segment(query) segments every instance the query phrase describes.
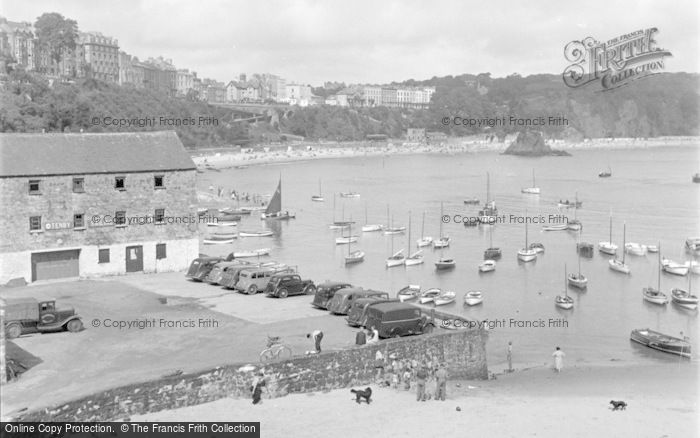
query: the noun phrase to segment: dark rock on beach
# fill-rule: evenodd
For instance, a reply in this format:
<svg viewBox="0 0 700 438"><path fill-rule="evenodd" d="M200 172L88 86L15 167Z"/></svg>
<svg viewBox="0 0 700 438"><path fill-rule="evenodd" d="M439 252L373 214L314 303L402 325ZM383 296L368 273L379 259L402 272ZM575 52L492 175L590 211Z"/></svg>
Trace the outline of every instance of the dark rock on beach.
<svg viewBox="0 0 700 438"><path fill-rule="evenodd" d="M530 131L525 131L519 133L516 139L506 150L504 154L508 155L531 156L535 157L544 156L571 156L568 152L553 149L544 142L544 138L540 132Z"/></svg>

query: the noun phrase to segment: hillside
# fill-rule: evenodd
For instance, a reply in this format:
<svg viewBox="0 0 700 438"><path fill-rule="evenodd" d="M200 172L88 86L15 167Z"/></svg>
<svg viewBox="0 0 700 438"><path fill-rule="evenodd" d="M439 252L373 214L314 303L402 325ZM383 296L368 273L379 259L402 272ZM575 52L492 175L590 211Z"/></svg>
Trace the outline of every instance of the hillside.
<svg viewBox="0 0 700 438"><path fill-rule="evenodd" d="M509 123L491 128L440 123L444 117L527 119L562 117L568 119L568 126L547 124L532 129L541 130L546 138L563 138L576 141L585 138L618 137L642 138L675 135L700 135L700 76L696 74L668 73L652 76L611 91L598 92L591 88L572 89L565 86L558 75L509 76L505 78L491 78L489 74L452 76L421 81L408 80L401 84L435 86L436 90L429 109L361 108L322 106L269 110L265 122L248 123L236 121L247 114L202 103L167 97L155 91L122 87L91 80L50 86L44 79L17 71L9 76L0 95L4 104L0 110L0 132L78 131L82 129L90 132L167 129L175 129L187 147L194 148L284 140L284 134L291 134L311 140L330 140L339 141L362 140L371 134L385 134L393 138L402 138L407 128L425 128L429 131L441 131L453 136L484 134L502 137L525 129ZM174 126L117 127L91 124L94 117L102 119L107 116L116 119L148 118L197 119L201 116L218 118L219 126Z"/></svg>

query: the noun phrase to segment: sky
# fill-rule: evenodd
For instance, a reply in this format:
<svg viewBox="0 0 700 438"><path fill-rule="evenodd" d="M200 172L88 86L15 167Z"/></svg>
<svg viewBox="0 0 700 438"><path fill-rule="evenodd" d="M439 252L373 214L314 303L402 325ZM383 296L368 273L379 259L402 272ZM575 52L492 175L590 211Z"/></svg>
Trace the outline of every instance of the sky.
<svg viewBox="0 0 700 438"><path fill-rule="evenodd" d="M80 31L98 31L119 40L120 49L141 59L160 56L171 59L176 67L194 70L200 76L227 82L242 73L270 73L280 75L288 81L318 86L327 81L378 84L440 76L490 72L493 78L513 74L561 73L568 64L563 53L566 43L590 36L602 42L640 29L655 27L659 30L656 39L658 46L671 52L673 56L665 61L665 71L700 72L700 4L697 0L639 1L596 0L583 2L540 1L436 0L264 0L260 1L218 0L123 0L115 1L73 0L0 0L0 15L12 21L33 21L44 12L56 12L77 21Z"/></svg>

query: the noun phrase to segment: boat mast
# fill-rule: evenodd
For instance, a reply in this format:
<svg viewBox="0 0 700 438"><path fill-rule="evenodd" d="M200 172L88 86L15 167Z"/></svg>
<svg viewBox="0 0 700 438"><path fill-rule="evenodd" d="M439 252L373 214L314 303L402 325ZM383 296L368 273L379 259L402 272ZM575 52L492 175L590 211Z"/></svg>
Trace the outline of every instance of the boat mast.
<svg viewBox="0 0 700 438"><path fill-rule="evenodd" d="M659 241L658 246L658 251L659 249L658 256L658 264L657 268L658 272L657 273L658 277L658 281L657 292L661 292L660 284L661 274L661 246Z"/></svg>
<svg viewBox="0 0 700 438"><path fill-rule="evenodd" d="M533 180L533 184L532 186L533 188L536 187L535 178L535 171L533 167L532 174Z"/></svg>
<svg viewBox="0 0 700 438"><path fill-rule="evenodd" d="M581 257L579 245L577 245L578 263L578 280L582 279L581 278ZM578 242L580 245L580 240L581 230L579 230Z"/></svg>
<svg viewBox="0 0 700 438"><path fill-rule="evenodd" d="M568 297L567 282L567 267L565 263L565 269L564 282L564 286L565 296Z"/></svg>
<svg viewBox="0 0 700 438"><path fill-rule="evenodd" d="M612 210L610 211L609 226L609 242L612 247Z"/></svg>
<svg viewBox="0 0 700 438"><path fill-rule="evenodd" d="M622 246L623 256L622 261L623 265L625 264L626 250L625 251L626 237L626 223L627 222L623 223L623 248Z"/></svg>
<svg viewBox="0 0 700 438"><path fill-rule="evenodd" d="M443 223L442 218L444 214L443 208L444 204L445 203L441 202L441 212L440 229L440 233L439 231L440 236L439 239L442 240L442 231Z"/></svg>
<svg viewBox="0 0 700 438"><path fill-rule="evenodd" d="M409 211L408 231L408 241L407 248L408 254L410 257L411 247L411 212Z"/></svg>
<svg viewBox="0 0 700 438"><path fill-rule="evenodd" d="M487 207L489 203L490 191L490 177L488 171L487 174L487 189L486 202Z"/></svg>
<svg viewBox="0 0 700 438"><path fill-rule="evenodd" d="M421 239L423 239L425 235L424 231L425 219L425 210L423 213L422 223L421 234Z"/></svg>
<svg viewBox="0 0 700 438"><path fill-rule="evenodd" d="M525 228L525 248L524 248L527 252L528 248L528 226L527 215L527 211L526 209L525 216L525 223L526 227Z"/></svg>

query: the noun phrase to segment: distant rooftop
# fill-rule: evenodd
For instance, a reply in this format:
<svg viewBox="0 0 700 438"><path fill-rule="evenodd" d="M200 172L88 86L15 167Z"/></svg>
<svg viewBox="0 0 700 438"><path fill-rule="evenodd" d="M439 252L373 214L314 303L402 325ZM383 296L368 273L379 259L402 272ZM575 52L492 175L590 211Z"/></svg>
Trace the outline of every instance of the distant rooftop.
<svg viewBox="0 0 700 438"><path fill-rule="evenodd" d="M0 134L0 177L71 175L105 173L124 173L179 170L193 170L197 168L174 131L157 131L155 132L121 133L65 133Z"/></svg>

